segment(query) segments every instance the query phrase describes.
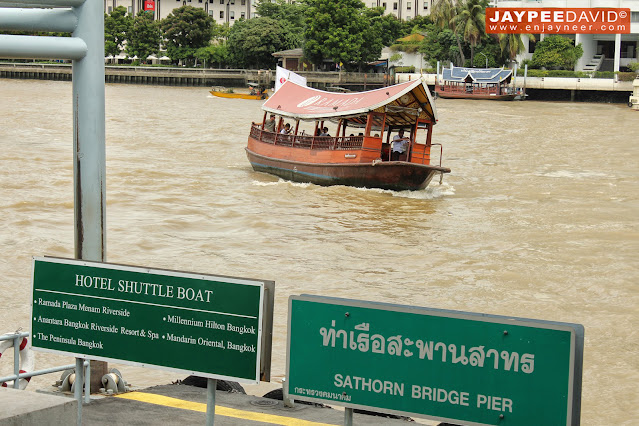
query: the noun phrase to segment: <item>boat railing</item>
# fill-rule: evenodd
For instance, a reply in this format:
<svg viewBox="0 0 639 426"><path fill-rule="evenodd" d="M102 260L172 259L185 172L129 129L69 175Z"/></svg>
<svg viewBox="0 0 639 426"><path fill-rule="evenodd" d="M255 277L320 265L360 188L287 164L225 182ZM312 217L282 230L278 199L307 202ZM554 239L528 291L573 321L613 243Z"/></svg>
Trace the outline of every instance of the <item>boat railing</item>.
<svg viewBox="0 0 639 426"><path fill-rule="evenodd" d="M287 146L301 148L320 150L353 150L362 149L364 136L333 137L331 136L316 136L303 134L295 135L280 134L262 129L258 123L251 127L250 136L262 142L280 146Z"/></svg>
<svg viewBox="0 0 639 426"><path fill-rule="evenodd" d="M506 92L505 88L501 88L504 86L481 86L475 85L471 86L457 85L440 85L440 92L458 93L465 94L471 93L475 95L497 94L501 94Z"/></svg>
<svg viewBox="0 0 639 426"><path fill-rule="evenodd" d="M433 147L439 147L439 166L441 167L443 151L443 146L439 143L432 143L434 144L426 145L419 144L414 146L410 154L412 163L427 164L432 164L432 157L433 149L437 150L438 149Z"/></svg>

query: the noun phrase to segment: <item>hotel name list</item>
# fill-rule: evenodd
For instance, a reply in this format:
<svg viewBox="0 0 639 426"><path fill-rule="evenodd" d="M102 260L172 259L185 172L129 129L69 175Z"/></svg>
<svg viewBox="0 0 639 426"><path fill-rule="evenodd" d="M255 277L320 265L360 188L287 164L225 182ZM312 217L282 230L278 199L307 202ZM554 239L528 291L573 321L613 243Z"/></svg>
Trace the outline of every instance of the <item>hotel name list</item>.
<svg viewBox="0 0 639 426"><path fill-rule="evenodd" d="M212 290L128 280L115 280L105 277L75 274L75 281L69 285L95 290L95 295L87 296L86 293L71 294L67 292L49 292L42 295L34 296L34 323L56 326L55 332L36 332L33 339L45 342L57 343L81 347L90 350L104 350L108 344L116 341L99 337L104 333L111 336L117 335L138 338L140 342L161 340L182 344L213 348L223 351L236 351L240 353L256 353L256 344L234 342L235 338L244 335L257 335L256 325L239 324L242 320L236 315L229 315L226 320L220 320L218 311L214 313L219 320L195 318L188 315L189 310L170 305L175 300L183 300L205 304L211 303L214 299L214 291ZM157 318L149 318L146 308L143 313L138 313L139 302L132 302L132 308L120 307L122 302L127 303L127 300L104 297L105 292L145 296L145 300L153 300L142 304L162 308ZM92 338L84 339L77 336L76 331L88 331ZM70 320L78 317L78 313L90 314L86 320ZM136 327L135 323L149 323L150 319L153 327ZM86 302L78 302L74 299L86 297ZM169 330L179 328L179 332ZM206 310L196 309L201 312Z"/></svg>

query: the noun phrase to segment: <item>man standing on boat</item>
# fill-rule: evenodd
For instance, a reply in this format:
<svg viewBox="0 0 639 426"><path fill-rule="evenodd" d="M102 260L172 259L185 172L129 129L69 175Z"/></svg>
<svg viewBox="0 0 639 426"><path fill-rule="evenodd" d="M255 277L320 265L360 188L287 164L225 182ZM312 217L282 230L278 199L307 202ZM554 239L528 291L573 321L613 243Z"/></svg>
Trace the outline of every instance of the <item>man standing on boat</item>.
<svg viewBox="0 0 639 426"><path fill-rule="evenodd" d="M275 114L271 114L269 120L267 120L264 126L265 130L272 132L275 132L275 125L276 123L275 118Z"/></svg>
<svg viewBox="0 0 639 426"><path fill-rule="evenodd" d="M397 135L393 136L392 144L391 161L399 161L400 155L406 152L407 145L410 140L409 138L404 137L404 130L400 129Z"/></svg>

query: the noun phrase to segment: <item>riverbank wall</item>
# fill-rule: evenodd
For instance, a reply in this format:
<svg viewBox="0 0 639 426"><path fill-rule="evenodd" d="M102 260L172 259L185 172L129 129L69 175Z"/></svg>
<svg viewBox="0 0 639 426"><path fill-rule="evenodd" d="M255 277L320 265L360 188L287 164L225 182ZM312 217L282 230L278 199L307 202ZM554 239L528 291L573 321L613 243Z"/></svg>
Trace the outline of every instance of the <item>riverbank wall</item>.
<svg viewBox="0 0 639 426"><path fill-rule="evenodd" d="M249 82L264 82L272 86L275 80L275 70L211 69L205 69L158 67L106 66L105 68L105 82L109 83L207 87L217 86L236 87L246 87ZM389 76L378 73L317 72L302 72L309 86L321 89L337 86L352 90L368 90L389 85ZM71 81L72 73L72 65L68 64L8 63L0 63L0 78L35 79Z"/></svg>
<svg viewBox="0 0 639 426"><path fill-rule="evenodd" d="M275 78L275 70L205 69L158 67L108 66L105 69L105 83L208 87L218 86L233 87L246 87L249 82L264 82L272 86ZM513 83L516 87L525 88L528 100L577 101L627 103L633 89L632 82L611 79L543 77L518 77ZM423 78L431 90L435 88L436 78L435 74L402 73L393 75L375 73L322 72L300 72L307 80L309 86L320 89L336 86L355 91L374 89L397 83ZM0 63L0 78L32 79L72 81L72 66L68 64L6 63Z"/></svg>

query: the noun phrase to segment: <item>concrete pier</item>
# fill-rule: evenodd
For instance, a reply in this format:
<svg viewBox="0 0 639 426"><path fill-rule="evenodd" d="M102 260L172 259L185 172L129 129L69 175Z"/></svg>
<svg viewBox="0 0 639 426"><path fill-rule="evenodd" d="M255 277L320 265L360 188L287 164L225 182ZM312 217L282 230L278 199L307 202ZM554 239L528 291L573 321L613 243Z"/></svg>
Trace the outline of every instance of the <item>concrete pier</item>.
<svg viewBox="0 0 639 426"><path fill-rule="evenodd" d="M91 396L91 403L83 405L82 416L82 425L118 425L122 424L179 426L187 424L205 425L207 396L206 389L187 385L163 385L112 396ZM238 393L218 390L216 396L215 424L230 426L270 425L274 424L287 425L323 426L344 424L344 409L340 407L332 407L296 402L293 407L285 407L281 401ZM71 396L67 397L9 389L9 391L2 389L0 393L0 425L70 425L77 424L77 415L76 402ZM357 413L353 415L353 425L379 426L407 425L406 419L382 417ZM421 424L438 425L439 421L421 420Z"/></svg>
<svg viewBox="0 0 639 426"><path fill-rule="evenodd" d="M64 424L69 425L76 424L77 416L77 400L67 397L54 395L0 387L0 425L8 425L15 426Z"/></svg>

